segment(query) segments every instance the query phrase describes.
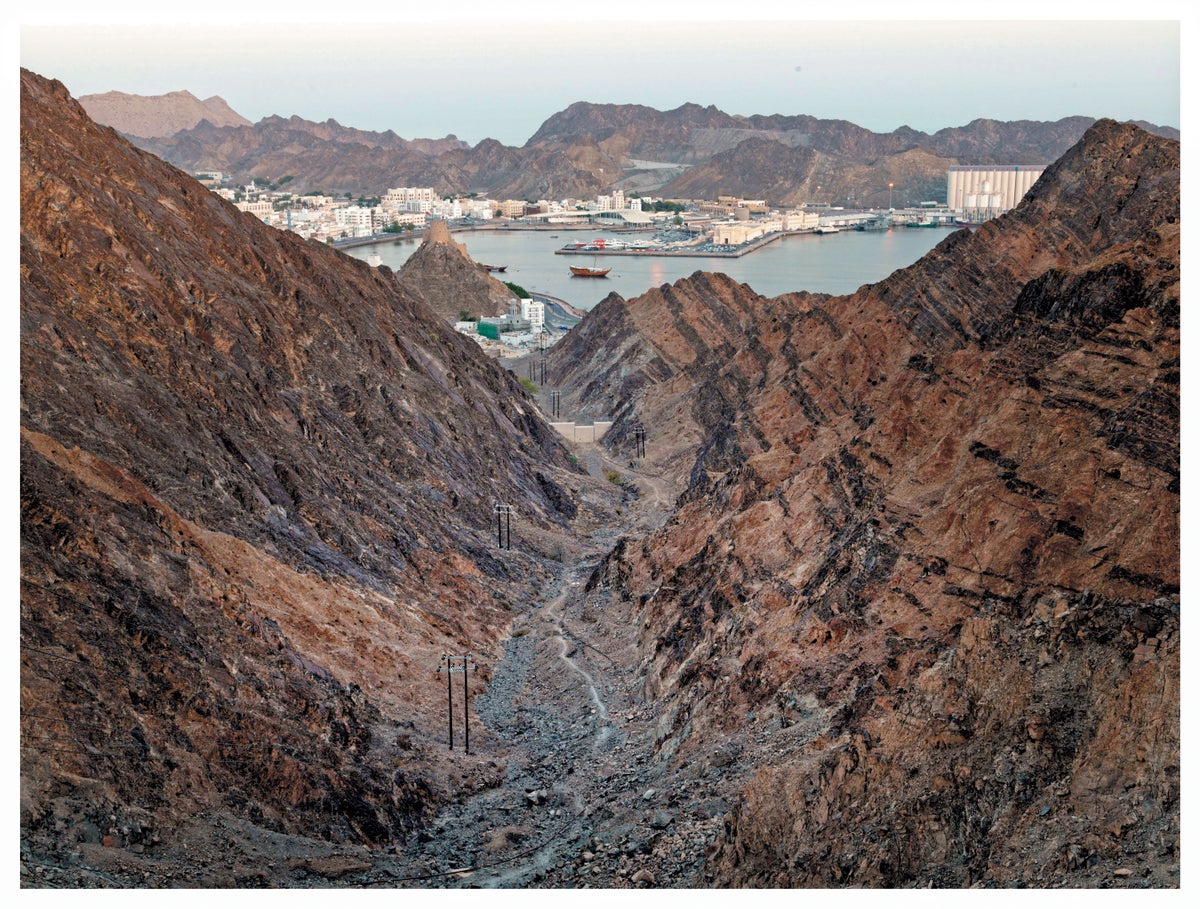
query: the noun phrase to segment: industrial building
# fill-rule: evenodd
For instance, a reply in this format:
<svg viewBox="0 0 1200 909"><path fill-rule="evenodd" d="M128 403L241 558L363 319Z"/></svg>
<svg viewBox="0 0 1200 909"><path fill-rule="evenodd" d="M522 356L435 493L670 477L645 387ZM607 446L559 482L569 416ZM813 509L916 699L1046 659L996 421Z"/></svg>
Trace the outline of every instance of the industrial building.
<svg viewBox="0 0 1200 909"><path fill-rule="evenodd" d="M949 168L947 182L947 208L961 212L964 219L973 222L981 222L1013 209L1047 168L1043 165L984 165L980 166L953 166Z"/></svg>

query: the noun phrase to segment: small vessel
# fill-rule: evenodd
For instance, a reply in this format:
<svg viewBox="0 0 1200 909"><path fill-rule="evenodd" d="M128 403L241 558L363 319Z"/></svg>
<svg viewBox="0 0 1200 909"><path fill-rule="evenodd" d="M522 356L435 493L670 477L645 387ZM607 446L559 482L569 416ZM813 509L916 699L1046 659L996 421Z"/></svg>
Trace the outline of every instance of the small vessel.
<svg viewBox="0 0 1200 909"><path fill-rule="evenodd" d="M930 228L939 226L939 222L929 216L920 220L906 222L905 226L919 228Z"/></svg>
<svg viewBox="0 0 1200 909"><path fill-rule="evenodd" d="M874 218L866 221L860 222L853 227L857 231L887 231L890 227L889 219L881 217L882 218Z"/></svg>
<svg viewBox="0 0 1200 909"><path fill-rule="evenodd" d="M572 266L568 266L572 275L582 277L605 277L611 270L611 268L602 268L582 266Z"/></svg>
<svg viewBox="0 0 1200 909"><path fill-rule="evenodd" d="M821 225L816 227L813 232L819 234L828 234L840 232L840 228L830 225Z"/></svg>
<svg viewBox="0 0 1200 909"><path fill-rule="evenodd" d="M506 271L507 265L492 265L481 263L476 263L482 268L489 272L498 272L502 273Z"/></svg>

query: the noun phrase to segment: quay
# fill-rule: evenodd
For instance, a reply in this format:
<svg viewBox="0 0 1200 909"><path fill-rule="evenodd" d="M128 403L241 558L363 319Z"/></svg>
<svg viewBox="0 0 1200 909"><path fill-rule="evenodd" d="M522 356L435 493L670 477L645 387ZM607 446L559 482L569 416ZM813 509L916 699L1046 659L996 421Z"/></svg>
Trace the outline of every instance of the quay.
<svg viewBox="0 0 1200 909"><path fill-rule="evenodd" d="M704 250L686 247L675 249L653 248L648 249L576 248L562 248L555 250L555 255L614 256L729 258L738 258L748 254L786 236L812 233L811 229L773 232L730 250Z"/></svg>

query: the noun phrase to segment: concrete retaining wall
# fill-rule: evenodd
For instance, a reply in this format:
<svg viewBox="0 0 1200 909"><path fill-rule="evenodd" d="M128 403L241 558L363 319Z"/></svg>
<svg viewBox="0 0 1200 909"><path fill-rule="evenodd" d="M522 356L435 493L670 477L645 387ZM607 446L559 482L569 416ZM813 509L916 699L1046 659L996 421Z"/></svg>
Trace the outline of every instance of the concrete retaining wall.
<svg viewBox="0 0 1200 909"><path fill-rule="evenodd" d="M613 421L595 421L589 425L580 425L573 422L553 422L549 425L570 441L578 443L594 443L600 440L611 426Z"/></svg>

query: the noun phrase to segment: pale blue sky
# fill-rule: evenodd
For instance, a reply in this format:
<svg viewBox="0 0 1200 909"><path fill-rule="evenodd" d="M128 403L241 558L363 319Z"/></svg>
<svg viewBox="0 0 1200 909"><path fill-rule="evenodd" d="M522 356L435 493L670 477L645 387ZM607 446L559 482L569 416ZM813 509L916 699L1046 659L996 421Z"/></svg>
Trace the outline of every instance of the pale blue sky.
<svg viewBox="0 0 1200 909"><path fill-rule="evenodd" d="M882 133L904 125L930 132L980 118L1051 120L1074 115L1135 119L1180 127L1180 4L1151 0L1133 6L1092 2L1087 14L1102 17L1124 8L1162 21L1085 21L1068 17L1078 4L1014 2L1002 8L1019 19L954 21L969 4L858 3L837 7L844 21L800 19L810 8L768 1L730 19L729 7L701 0L688 4L489 3L467 0L444 12L409 2L333 14L330 5L217 2L173 12L115 3L29 13L21 31L21 65L64 82L74 96L114 90L153 95L186 88L202 99L217 94L252 122L274 113L372 130L392 129L405 138L455 135L473 144L489 136L511 145L523 144L546 118L575 101L643 104L665 110L690 101L737 114L802 114L843 119ZM892 22L870 14L902 11L915 18Z"/></svg>

